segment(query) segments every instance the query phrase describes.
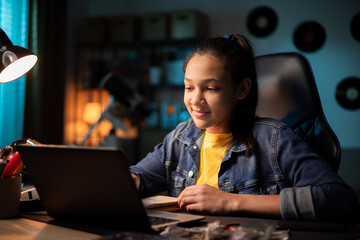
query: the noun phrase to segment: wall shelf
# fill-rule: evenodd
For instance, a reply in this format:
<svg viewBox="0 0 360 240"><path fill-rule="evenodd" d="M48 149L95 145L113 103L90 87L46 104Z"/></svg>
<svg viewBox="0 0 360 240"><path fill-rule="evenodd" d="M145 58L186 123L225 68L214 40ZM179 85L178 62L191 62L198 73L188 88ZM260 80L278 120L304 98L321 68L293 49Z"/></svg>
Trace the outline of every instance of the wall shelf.
<svg viewBox="0 0 360 240"><path fill-rule="evenodd" d="M186 111L183 101L183 81L182 62L184 58L195 46L201 39L186 39L180 40L138 41L111 43L78 43L77 48L77 81L74 85L75 102L73 108L73 117L72 122L66 124L72 125L71 130L66 132L66 139L68 143L76 143L84 132L84 126L89 126L88 122L84 125L83 113L86 104L90 102L99 103L103 112L112 97L108 91L98 88L103 76L110 72L114 72L118 78L141 96L145 117L135 124L131 124L131 117L127 119L122 119L130 128L130 133L116 133L117 137L135 142L134 152L141 145L141 149L150 149L150 145L154 145L154 139L150 136L160 136L158 140L162 139L168 132L180 122L179 114ZM104 121L83 145L95 146L104 143L112 127ZM136 157L140 157L139 151ZM163 116L173 114L174 116ZM64 127L69 130L69 126Z"/></svg>

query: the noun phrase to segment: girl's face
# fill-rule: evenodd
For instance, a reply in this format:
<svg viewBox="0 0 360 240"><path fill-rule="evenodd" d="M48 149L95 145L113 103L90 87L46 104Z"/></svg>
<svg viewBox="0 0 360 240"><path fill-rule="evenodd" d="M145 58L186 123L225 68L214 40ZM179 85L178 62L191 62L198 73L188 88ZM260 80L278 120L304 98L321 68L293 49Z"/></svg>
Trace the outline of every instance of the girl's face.
<svg viewBox="0 0 360 240"><path fill-rule="evenodd" d="M244 99L243 94L240 94L238 89L233 86L231 74L225 70L224 62L219 58L209 54L201 55L195 54L189 61L186 68L184 81L185 87L184 102L197 127L201 129L206 129L210 133L227 133L231 131L230 125L232 116L239 99Z"/></svg>

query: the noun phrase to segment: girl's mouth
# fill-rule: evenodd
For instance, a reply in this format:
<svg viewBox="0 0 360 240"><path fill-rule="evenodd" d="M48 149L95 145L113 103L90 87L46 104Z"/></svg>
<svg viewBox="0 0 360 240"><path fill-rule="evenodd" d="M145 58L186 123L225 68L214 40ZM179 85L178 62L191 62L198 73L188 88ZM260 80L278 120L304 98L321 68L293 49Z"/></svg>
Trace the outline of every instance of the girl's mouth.
<svg viewBox="0 0 360 240"><path fill-rule="evenodd" d="M193 109L193 113L196 118L201 118L207 115L209 112L194 110Z"/></svg>

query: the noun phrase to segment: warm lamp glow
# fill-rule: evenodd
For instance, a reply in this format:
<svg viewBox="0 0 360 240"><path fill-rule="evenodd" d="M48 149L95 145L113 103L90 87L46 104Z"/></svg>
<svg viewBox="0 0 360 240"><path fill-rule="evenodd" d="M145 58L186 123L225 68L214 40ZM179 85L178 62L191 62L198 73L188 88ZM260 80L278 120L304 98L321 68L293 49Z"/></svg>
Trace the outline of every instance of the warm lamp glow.
<svg viewBox="0 0 360 240"><path fill-rule="evenodd" d="M99 103L93 102L87 102L85 106L83 115L83 119L86 123L91 124L95 123L99 118L101 114L101 106Z"/></svg>
<svg viewBox="0 0 360 240"><path fill-rule="evenodd" d="M25 74L27 72L34 66L38 59L36 55L28 55L14 61L3 70L0 74L0 83L4 83L9 82L18 78Z"/></svg>

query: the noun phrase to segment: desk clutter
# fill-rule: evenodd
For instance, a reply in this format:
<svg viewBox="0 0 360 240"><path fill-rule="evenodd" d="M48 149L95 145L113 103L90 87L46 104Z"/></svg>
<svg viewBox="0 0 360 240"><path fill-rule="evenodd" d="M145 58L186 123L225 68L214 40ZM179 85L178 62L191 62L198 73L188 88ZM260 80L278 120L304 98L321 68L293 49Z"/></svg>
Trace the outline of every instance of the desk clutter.
<svg viewBox="0 0 360 240"><path fill-rule="evenodd" d="M22 166L22 162L18 152L13 152L13 146L6 146L1 150L0 155L0 176L1 174L0 183L0 219L4 219L11 218L15 217L19 215L20 201L20 195L22 178L20 173Z"/></svg>
<svg viewBox="0 0 360 240"><path fill-rule="evenodd" d="M19 216L22 181L21 169L22 171L23 163L19 154L16 150L16 145L19 143L34 144L38 142L28 139L22 139L14 142L11 146L5 146L0 152L0 197L0 219L14 218Z"/></svg>
<svg viewBox="0 0 360 240"><path fill-rule="evenodd" d="M20 203L21 180L21 175L17 175L17 176L8 177L0 179L0 219L5 219L17 217L19 215Z"/></svg>
<svg viewBox="0 0 360 240"><path fill-rule="evenodd" d="M217 239L240 240L251 240L264 239L281 240L285 240L289 239L289 230L279 230L275 228L275 226L270 225L262 224L250 226L243 226L239 224L229 225L222 225L219 221L215 221L203 225L203 226L192 227L190 228L178 226L170 226L160 233L161 236L170 237L177 239Z"/></svg>
<svg viewBox="0 0 360 240"><path fill-rule="evenodd" d="M31 139L21 139L16 141L15 141L10 145L12 146L5 146L0 152L0 173L1 179L15 177L20 175L23 165L23 163L19 154L16 148L18 144L25 144L33 146L35 146L40 143L36 141Z"/></svg>

